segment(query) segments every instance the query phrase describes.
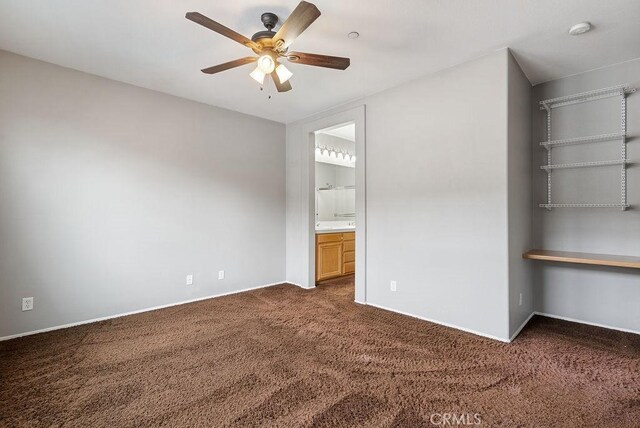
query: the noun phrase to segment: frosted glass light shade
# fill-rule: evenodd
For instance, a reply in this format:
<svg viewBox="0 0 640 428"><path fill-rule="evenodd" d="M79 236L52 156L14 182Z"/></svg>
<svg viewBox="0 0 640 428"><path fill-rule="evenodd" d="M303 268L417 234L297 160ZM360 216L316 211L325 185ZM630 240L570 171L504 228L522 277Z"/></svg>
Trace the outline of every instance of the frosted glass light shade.
<svg viewBox="0 0 640 428"><path fill-rule="evenodd" d="M269 74L273 71L275 67L275 63L272 57L268 55L264 55L260 57L259 56L257 63L258 68L265 74Z"/></svg>
<svg viewBox="0 0 640 428"><path fill-rule="evenodd" d="M262 85L264 83L264 79L266 74L258 67L256 67L256 69L251 72L250 76L260 84Z"/></svg>
<svg viewBox="0 0 640 428"><path fill-rule="evenodd" d="M281 83L283 83L287 81L292 77L293 73L289 70L282 64L279 64L276 68L275 70Z"/></svg>

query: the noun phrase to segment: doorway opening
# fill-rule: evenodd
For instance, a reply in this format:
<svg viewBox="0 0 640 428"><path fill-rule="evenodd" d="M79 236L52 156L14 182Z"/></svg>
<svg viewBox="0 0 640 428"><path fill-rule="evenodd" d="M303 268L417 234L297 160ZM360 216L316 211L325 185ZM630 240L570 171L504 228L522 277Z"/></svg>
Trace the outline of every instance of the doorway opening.
<svg viewBox="0 0 640 428"><path fill-rule="evenodd" d="M346 274L352 275L350 281L355 284L354 300L359 303L366 303L366 193L365 167L366 163L365 136L365 106L361 105L330 114L307 123L301 128L306 144L306 165L303 169L302 179L307 182L303 193L307 195L301 211L306 214L306 235L304 245L308 251L304 251L303 258L304 287L315 287L318 282L317 274L318 262L315 252L320 241L328 242L336 237L326 237L333 232L342 234L341 239L342 246L334 245L333 254L326 252L326 257L336 257L332 279L338 281ZM346 182L336 174L335 181L322 181L322 170L327 162L316 162L317 151L319 156L318 160L331 159L333 164L351 169L350 174L355 174L355 181ZM336 198L336 203L325 208L321 199L326 198L331 193L336 194L341 193L342 197ZM320 281L330 280L326 275L318 275ZM322 165L318 167L319 181L316 185L316 165ZM317 188L328 188L342 187L334 190L317 190ZM317 193L320 205L316 211L316 197ZM355 203L348 197L355 194Z"/></svg>
<svg viewBox="0 0 640 428"><path fill-rule="evenodd" d="M315 234L315 284L320 285L349 287L353 290L355 286L356 240L356 165L355 122L352 121L315 131L314 164L315 176L315 220L314 224Z"/></svg>

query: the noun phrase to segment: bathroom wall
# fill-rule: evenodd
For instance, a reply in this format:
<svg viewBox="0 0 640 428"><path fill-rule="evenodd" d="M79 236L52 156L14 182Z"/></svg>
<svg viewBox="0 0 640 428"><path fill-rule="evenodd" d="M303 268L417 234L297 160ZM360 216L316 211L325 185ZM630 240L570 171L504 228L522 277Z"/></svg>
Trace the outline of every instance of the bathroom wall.
<svg viewBox="0 0 640 428"><path fill-rule="evenodd" d="M538 101L545 99L624 84L640 89L640 59L596 70L535 86L532 106L533 140L533 181L534 195L533 226L534 246L541 249L624 255L640 256L640 116L640 91L627 97L627 157L634 163L627 168L627 196L631 209L624 211L608 208L564 208L548 211L536 206L546 201L546 173L539 168L546 160L546 151L536 145L546 139L546 113L539 110ZM631 269L595 267L541 262L532 262L536 291L536 310L545 314L640 333L640 271ZM558 203L621 203L621 167L613 167L570 169L552 172L552 200ZM552 138L558 139L620 132L620 97L553 109ZM601 143L562 147L553 150L553 163L620 159L621 151L619 140Z"/></svg>
<svg viewBox="0 0 640 428"><path fill-rule="evenodd" d="M337 217L333 214L355 213L355 189L337 189L333 190L316 190L316 203L317 221L355 221L354 217ZM355 168L348 167L330 164L322 162L315 162L316 188L355 186Z"/></svg>

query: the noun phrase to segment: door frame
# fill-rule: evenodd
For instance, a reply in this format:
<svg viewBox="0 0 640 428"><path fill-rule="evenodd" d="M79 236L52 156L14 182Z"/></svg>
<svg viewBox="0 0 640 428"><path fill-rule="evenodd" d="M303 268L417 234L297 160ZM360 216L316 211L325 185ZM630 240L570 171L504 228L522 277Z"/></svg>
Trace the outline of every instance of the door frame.
<svg viewBox="0 0 640 428"><path fill-rule="evenodd" d="M355 281L355 301L359 303L366 303L366 137L365 104L333 113L305 124L302 130L307 146L307 170L309 171L307 187L308 217L308 255L309 259L307 276L309 287L314 288L316 283L315 240L315 132L321 130L341 124L355 123L355 140L356 162L355 170L356 198L356 246Z"/></svg>

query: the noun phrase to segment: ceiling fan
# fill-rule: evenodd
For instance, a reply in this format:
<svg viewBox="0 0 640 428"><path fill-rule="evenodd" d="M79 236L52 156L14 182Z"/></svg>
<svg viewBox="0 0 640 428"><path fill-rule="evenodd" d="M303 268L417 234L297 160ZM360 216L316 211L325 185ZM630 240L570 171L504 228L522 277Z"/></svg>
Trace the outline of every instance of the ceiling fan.
<svg viewBox="0 0 640 428"><path fill-rule="evenodd" d="M321 14L315 5L302 0L277 32L273 31L278 21L278 17L273 13L268 12L261 15L261 21L268 30L256 32L250 39L197 12L187 12L186 18L250 48L258 56L249 56L200 70L207 74L213 74L236 67L256 62L257 66L249 75L262 85L266 75L271 75L278 92L285 92L292 89L289 79L293 74L282 64L278 62L279 58L284 58L293 63L344 70L350 65L350 59L346 58L299 52L289 52L288 48L300 34L308 28Z"/></svg>

